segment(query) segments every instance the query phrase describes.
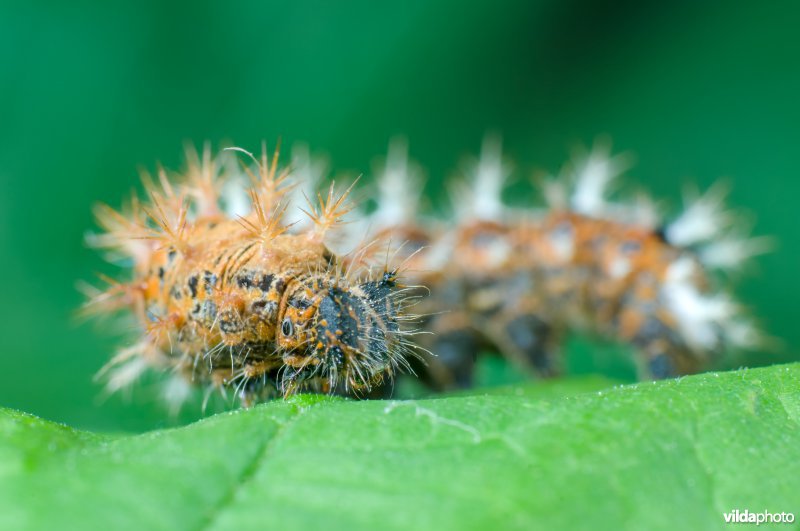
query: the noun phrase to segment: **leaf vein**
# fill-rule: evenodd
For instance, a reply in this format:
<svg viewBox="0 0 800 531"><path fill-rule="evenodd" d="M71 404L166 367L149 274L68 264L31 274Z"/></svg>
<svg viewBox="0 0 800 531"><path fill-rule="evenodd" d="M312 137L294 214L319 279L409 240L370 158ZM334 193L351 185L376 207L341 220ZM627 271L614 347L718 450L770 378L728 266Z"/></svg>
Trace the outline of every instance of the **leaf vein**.
<svg viewBox="0 0 800 531"><path fill-rule="evenodd" d="M282 438L287 429L297 421L310 407L298 408L290 418L282 422L273 419L278 423L278 427L272 436L264 440L255 453L252 459L233 482L228 490L221 498L196 529L196 531L204 531L211 529L224 511L234 503L238 495L243 489L245 485L251 481L260 468L261 464L267 459L276 441Z"/></svg>

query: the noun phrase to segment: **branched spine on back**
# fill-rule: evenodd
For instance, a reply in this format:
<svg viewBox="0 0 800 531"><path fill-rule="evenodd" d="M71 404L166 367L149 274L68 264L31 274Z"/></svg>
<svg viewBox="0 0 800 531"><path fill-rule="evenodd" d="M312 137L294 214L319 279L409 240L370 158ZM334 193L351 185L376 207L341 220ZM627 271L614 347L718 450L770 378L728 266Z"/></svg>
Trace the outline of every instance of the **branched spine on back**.
<svg viewBox="0 0 800 531"><path fill-rule="evenodd" d="M309 223L297 224L286 221L293 181L291 170L278 168L277 151L270 161L264 146L261 160L236 147L250 162L242 173L232 164L211 157L208 146L200 157L190 149L186 174L171 178L159 169L158 184L148 176L143 179L150 202L143 206L135 197L124 214L103 205L97 209L98 221L106 233L89 238L91 243L133 262L130 282L109 281L109 287L89 300L86 310L102 312L127 309L135 313L143 334L134 346L124 349L107 365L108 388L113 391L132 383L146 368L166 369L175 374L166 394L176 401L187 397L185 382L223 390L234 389L245 405L276 392L286 395L302 390L364 394L390 381L398 371L409 366L406 357L415 353L407 337L413 334L408 296L395 284L395 275L373 267L367 252L339 257L326 244L327 235L350 209L347 197L353 187L339 195L332 183L326 196L304 206ZM242 190L245 177L249 178L249 209L242 209ZM226 215L226 207L241 211Z"/></svg>

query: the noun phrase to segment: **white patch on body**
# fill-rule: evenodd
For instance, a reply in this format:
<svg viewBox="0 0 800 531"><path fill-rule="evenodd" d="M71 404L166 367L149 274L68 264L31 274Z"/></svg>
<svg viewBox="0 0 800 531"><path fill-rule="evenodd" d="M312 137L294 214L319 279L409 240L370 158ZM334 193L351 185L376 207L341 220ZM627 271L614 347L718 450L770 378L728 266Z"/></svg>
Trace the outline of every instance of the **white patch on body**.
<svg viewBox="0 0 800 531"><path fill-rule="evenodd" d="M623 278L629 274L631 270L631 264L629 260L625 258L617 256L612 261L609 268L609 273L613 279L618 279Z"/></svg>
<svg viewBox="0 0 800 531"><path fill-rule="evenodd" d="M679 258L669 266L662 293L684 339L690 347L698 351L708 351L719 347L732 320L738 314L738 308L726 293L705 294L701 292L696 284L697 263L690 257L684 256Z"/></svg>
<svg viewBox="0 0 800 531"><path fill-rule="evenodd" d="M565 230L563 231L559 231L551 232L548 239L557 259L564 262L570 261L574 257L575 247L574 235L571 230Z"/></svg>
<svg viewBox="0 0 800 531"><path fill-rule="evenodd" d="M425 252L425 264L428 269L432 271L443 271L448 265L454 261L454 251L456 240L454 233L451 231L443 236L435 240L431 247L427 248Z"/></svg>
<svg viewBox="0 0 800 531"><path fill-rule="evenodd" d="M504 264L507 260L511 252L511 245L507 242L501 239L497 239L488 246L487 250L488 262L491 267L498 267Z"/></svg>

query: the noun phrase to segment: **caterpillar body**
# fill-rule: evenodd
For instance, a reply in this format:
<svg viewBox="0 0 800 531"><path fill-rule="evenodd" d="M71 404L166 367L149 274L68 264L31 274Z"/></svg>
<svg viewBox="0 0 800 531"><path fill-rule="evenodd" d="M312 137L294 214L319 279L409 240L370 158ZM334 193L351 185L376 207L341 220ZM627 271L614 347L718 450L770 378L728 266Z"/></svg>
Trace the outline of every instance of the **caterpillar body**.
<svg viewBox="0 0 800 531"><path fill-rule="evenodd" d="M718 273L739 267L751 256L769 250L769 239L747 237L735 215L723 207L724 190L718 186L702 196L688 199L687 209L669 221L662 221L655 204L642 194L631 201L610 201L607 190L628 164L623 156L610 157L607 145L600 144L590 153L581 154L562 176L544 181L545 206L518 210L505 206L500 196L508 173L502 160L499 138L487 135L481 157L470 178L456 182L451 194L456 222L438 220L418 212L420 183L403 141L391 146L386 168L379 181L376 212L361 219L377 236L391 242L391 254L406 262L410 281L429 289L420 310L427 315L423 327L433 333L417 338L435 357L428 357L424 378L437 389L471 386L475 359L481 349L500 352L517 365L547 378L562 373L560 350L568 331L581 330L632 345L638 353L636 363L641 379L662 378L698 372L725 349L762 347L765 340Z"/></svg>
<svg viewBox="0 0 800 531"><path fill-rule="evenodd" d="M241 172L227 152L213 159L207 147L202 157L189 150L187 172L171 178L161 169L157 181L145 176L148 205L133 199L125 214L100 205L96 216L105 233L90 236L90 242L130 264L130 281L113 281L87 303L87 309L103 313L126 309L135 316L142 338L115 356L105 370L110 391L127 386L148 368L171 371L168 397L175 406L185 399L191 384L222 390L232 389L245 405L270 396L308 391L364 396L383 396L398 372L417 372L435 390L470 386L477 352L488 347L535 374L547 377L561 374L560 347L568 331L582 329L630 344L638 351L637 362L642 378L661 378L700 371L714 354L731 347L752 348L763 338L714 270L729 270L768 247L766 239L746 237L722 203L722 192L716 188L688 203L686 210L667 223L661 220L654 203L641 194L635 201L610 201L606 190L624 168L624 159L596 148L562 176L543 183L545 205L535 208L511 209L500 199L507 173L496 137L489 136L471 179L457 181L451 194L456 220L448 222L419 212L422 183L402 141L391 144L385 171L378 179L374 213L359 210L346 200L352 188L338 195L333 187L314 205L298 208L301 185L308 190L319 180L306 154L280 170L276 155L257 160L244 150L234 148L252 159ZM248 193L243 194L245 177L252 183Z"/></svg>

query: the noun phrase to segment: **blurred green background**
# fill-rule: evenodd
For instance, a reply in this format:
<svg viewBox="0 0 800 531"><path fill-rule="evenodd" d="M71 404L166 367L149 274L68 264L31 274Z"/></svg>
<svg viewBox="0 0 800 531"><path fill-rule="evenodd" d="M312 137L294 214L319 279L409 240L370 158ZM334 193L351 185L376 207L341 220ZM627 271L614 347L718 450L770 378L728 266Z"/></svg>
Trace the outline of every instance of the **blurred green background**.
<svg viewBox="0 0 800 531"><path fill-rule="evenodd" d="M82 301L75 280L92 279L95 271L114 271L82 243L85 232L93 227L91 204L100 200L117 206L137 183L139 167L181 166L183 140L231 141L256 150L261 140L308 141L313 151L328 153L335 171L368 172L394 134L408 135L412 156L428 169L431 190L458 166L464 155L477 153L485 130L502 131L506 153L523 181L537 168L557 170L577 143L590 144L599 133L611 136L617 149L634 152L638 161L628 178L651 189L655 196L678 204L682 184L693 181L704 187L724 176L734 185L730 203L753 212L756 233L776 235L780 246L741 277L739 292L771 334L784 340L782 351L728 360L728 365L758 365L796 359L800 328L796 323L800 253L796 216L800 179L800 40L797 32L800 10L795 2L598 2L582 0L499 1L418 0L401 2L86 2L0 2L0 275L4 282L0 312L0 404L80 427L114 430L136 430L171 424L153 393L136 392L129 404L122 396L102 401L91 377L124 339L113 327L77 323L72 314ZM616 365L596 355L594 361L572 363L576 371L614 372Z"/></svg>

